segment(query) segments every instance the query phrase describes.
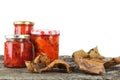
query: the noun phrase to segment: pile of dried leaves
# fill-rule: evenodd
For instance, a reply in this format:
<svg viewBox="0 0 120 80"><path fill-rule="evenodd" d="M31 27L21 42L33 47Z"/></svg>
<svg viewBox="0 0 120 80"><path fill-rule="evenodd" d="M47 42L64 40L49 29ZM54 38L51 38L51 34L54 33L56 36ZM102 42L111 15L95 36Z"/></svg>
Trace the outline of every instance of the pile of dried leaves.
<svg viewBox="0 0 120 80"><path fill-rule="evenodd" d="M70 65L63 60L61 59L57 59L52 62L50 62L50 59L44 54L42 54L38 56L33 60L35 61L25 61L26 66L29 71L34 72L39 72L40 73L44 71L49 71L53 68L57 67L60 68L67 69L67 72L70 73L71 72Z"/></svg>
<svg viewBox="0 0 120 80"><path fill-rule="evenodd" d="M120 57L113 58L109 59L111 60L105 61L103 56L101 55L100 54L97 48L98 47L96 47L92 49L87 52L86 52L83 50L75 51L72 56L75 62L79 67L80 72L81 71L84 71L85 73L94 74L102 74L106 72L105 69L111 66L114 66L120 64ZM26 61L25 63L27 67L28 70L32 72L38 72L40 73L44 71L48 71L52 70L52 69L57 67L58 68L67 69L65 70L69 73L72 72L70 65L68 63L61 59L57 59L52 62L50 62L50 59L44 54L42 54L38 56L32 61Z"/></svg>

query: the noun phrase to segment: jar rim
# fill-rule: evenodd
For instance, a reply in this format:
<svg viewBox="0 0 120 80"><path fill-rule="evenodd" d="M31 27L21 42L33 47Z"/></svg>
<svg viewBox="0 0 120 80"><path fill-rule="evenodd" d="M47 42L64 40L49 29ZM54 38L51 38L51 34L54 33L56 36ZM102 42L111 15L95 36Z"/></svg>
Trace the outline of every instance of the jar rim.
<svg viewBox="0 0 120 80"><path fill-rule="evenodd" d="M13 22L14 26L16 24L27 24L34 25L34 22L30 21L15 21Z"/></svg>
<svg viewBox="0 0 120 80"><path fill-rule="evenodd" d="M30 35L22 35L16 34L12 34L10 35L5 35L5 38L8 39L29 39L30 37Z"/></svg>

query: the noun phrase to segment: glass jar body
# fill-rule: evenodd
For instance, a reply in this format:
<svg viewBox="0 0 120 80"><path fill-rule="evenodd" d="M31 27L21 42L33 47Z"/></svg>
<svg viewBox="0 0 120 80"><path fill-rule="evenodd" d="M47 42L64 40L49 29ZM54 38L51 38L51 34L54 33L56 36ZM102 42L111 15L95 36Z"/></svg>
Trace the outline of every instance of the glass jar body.
<svg viewBox="0 0 120 80"><path fill-rule="evenodd" d="M29 40L25 39L8 39L4 44L4 66L9 67L25 67L25 61L32 61L34 57L33 45L32 44Z"/></svg>
<svg viewBox="0 0 120 80"><path fill-rule="evenodd" d="M26 34L30 35L31 33L31 31L33 28L34 23L30 21L15 21L14 24L14 33L17 34Z"/></svg>
<svg viewBox="0 0 120 80"><path fill-rule="evenodd" d="M33 30L33 25L27 24L15 24L15 28L14 33L17 34L29 34L30 36L31 32L32 28Z"/></svg>
<svg viewBox="0 0 120 80"><path fill-rule="evenodd" d="M45 54L50 58L51 62L55 60L56 59L58 59L59 53L59 35L40 35L32 34L31 36L31 40L34 45L35 49L35 57L41 54Z"/></svg>

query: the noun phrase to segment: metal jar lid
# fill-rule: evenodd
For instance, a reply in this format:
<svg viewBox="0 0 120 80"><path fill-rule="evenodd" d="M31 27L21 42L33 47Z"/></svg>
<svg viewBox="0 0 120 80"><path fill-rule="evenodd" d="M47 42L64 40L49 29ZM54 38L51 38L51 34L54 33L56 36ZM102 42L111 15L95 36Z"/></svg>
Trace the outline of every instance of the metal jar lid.
<svg viewBox="0 0 120 80"><path fill-rule="evenodd" d="M29 25L27 24L34 25L34 22L28 21L16 21L12 24L16 25L17 24L21 24L19 25L24 24L26 24Z"/></svg>
<svg viewBox="0 0 120 80"><path fill-rule="evenodd" d="M5 38L8 39L30 39L30 35L22 35L14 34L12 35L5 35Z"/></svg>

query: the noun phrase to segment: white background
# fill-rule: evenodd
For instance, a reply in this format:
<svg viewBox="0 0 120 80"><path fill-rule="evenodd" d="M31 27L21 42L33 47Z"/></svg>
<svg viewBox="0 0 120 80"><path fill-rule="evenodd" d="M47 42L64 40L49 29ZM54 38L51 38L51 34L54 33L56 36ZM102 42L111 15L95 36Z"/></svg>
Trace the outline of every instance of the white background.
<svg viewBox="0 0 120 80"><path fill-rule="evenodd" d="M4 44L5 40L4 36L7 34L13 34L14 30L13 22L17 20L25 20L34 21L35 23L35 28L46 29L55 29L60 30L61 35L60 36L60 50L59 54L62 55L70 55L75 51L81 49L85 50L86 52L90 50L92 48L98 46L99 52L104 56L111 57L120 56L120 28L119 30L120 24L120 1L118 0L0 0L0 49L0 54L4 55Z"/></svg>

